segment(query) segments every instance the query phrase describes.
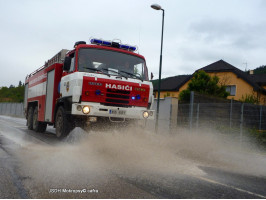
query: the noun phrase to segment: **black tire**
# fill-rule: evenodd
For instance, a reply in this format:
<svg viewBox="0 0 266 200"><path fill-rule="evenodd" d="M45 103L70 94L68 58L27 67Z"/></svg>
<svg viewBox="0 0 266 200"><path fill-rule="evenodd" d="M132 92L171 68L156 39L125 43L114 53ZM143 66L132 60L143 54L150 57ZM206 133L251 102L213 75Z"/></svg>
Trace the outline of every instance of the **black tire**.
<svg viewBox="0 0 266 200"><path fill-rule="evenodd" d="M27 126L29 130L33 130L33 113L34 111L32 106L30 106L28 111L27 120Z"/></svg>
<svg viewBox="0 0 266 200"><path fill-rule="evenodd" d="M33 130L37 131L35 132L40 132L42 133L46 131L47 124L43 122L38 121L38 107L36 106L33 113Z"/></svg>
<svg viewBox="0 0 266 200"><path fill-rule="evenodd" d="M57 111L56 116L55 129L56 127L56 136L60 139L61 139L67 136L73 128L72 123L68 119L65 111L63 107L61 106L60 106Z"/></svg>

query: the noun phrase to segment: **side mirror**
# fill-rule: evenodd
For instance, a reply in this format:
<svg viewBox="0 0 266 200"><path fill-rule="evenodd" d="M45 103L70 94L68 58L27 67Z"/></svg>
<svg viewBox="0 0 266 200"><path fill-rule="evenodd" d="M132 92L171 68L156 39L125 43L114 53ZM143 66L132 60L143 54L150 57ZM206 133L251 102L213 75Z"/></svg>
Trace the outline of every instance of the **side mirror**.
<svg viewBox="0 0 266 200"><path fill-rule="evenodd" d="M71 57L65 57L63 68L64 71L69 71L70 70L71 62Z"/></svg>
<svg viewBox="0 0 266 200"><path fill-rule="evenodd" d="M152 80L154 76L152 72L151 73L151 80Z"/></svg>

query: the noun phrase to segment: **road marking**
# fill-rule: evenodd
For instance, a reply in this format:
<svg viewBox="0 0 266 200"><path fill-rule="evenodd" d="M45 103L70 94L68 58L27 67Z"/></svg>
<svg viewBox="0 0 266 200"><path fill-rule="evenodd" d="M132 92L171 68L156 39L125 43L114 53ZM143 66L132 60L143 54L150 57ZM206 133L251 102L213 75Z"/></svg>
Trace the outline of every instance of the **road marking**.
<svg viewBox="0 0 266 200"><path fill-rule="evenodd" d="M204 177L196 176L196 178L203 180L207 182L208 182L219 185L226 187L228 187L236 190L241 192L248 193L248 194L256 196L260 198L266 198L266 196L265 196L255 193L239 188L229 185L218 182Z"/></svg>

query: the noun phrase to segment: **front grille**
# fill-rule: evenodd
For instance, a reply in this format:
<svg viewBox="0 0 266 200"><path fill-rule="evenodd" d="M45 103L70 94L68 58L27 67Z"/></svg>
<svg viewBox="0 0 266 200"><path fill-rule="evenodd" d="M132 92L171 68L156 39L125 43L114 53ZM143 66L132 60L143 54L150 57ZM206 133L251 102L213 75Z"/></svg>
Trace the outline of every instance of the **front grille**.
<svg viewBox="0 0 266 200"><path fill-rule="evenodd" d="M112 94L108 94L107 92L106 97L117 98L124 99L128 99L131 97L123 95Z"/></svg>
<svg viewBox="0 0 266 200"><path fill-rule="evenodd" d="M111 89L107 89L108 94L109 93L113 93L126 94L130 94L130 91L118 90Z"/></svg>
<svg viewBox="0 0 266 200"><path fill-rule="evenodd" d="M106 105L107 104L115 105L119 107L124 107L128 106L130 97L130 91L119 90L111 89L107 89L105 103L106 101Z"/></svg>

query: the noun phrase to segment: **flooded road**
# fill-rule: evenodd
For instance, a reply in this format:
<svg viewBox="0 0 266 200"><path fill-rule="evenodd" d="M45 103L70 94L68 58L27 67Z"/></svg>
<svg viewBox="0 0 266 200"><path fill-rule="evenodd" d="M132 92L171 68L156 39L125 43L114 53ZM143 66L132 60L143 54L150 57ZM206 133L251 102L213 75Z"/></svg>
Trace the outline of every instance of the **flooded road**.
<svg viewBox="0 0 266 200"><path fill-rule="evenodd" d="M184 131L179 131L175 134L169 134L163 133L157 134L140 128L132 127L126 129L86 132L78 128L74 129L68 137L61 141L56 138L53 128L48 127L47 131L43 134L27 130L25 119L0 116L0 198L266 198L266 154L241 146L228 136L205 132L194 134Z"/></svg>

